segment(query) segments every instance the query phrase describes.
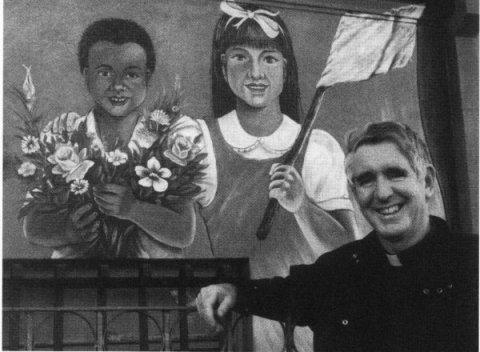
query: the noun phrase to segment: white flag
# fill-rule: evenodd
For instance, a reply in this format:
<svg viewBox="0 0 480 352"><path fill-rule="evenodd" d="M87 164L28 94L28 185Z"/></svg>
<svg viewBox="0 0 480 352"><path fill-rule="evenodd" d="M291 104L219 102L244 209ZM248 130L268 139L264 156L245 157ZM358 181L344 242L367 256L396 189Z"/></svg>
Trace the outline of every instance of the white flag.
<svg viewBox="0 0 480 352"><path fill-rule="evenodd" d="M416 39L416 24L423 12L424 6L412 5L391 10L381 15L363 14L342 16L335 35L325 69L316 87L328 87L338 83L359 81L368 79L373 75L385 73L392 69L405 66L412 56Z"/></svg>

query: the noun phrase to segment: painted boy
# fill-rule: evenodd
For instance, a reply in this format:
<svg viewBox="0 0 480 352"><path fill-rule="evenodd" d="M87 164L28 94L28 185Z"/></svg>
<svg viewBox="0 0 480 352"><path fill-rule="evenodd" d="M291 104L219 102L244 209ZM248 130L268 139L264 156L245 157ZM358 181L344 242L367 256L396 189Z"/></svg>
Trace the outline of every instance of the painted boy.
<svg viewBox="0 0 480 352"><path fill-rule="evenodd" d="M98 213L89 203L68 214L60 215L55 211L37 209L25 218L24 231L27 238L33 243L53 248L52 258L68 258L94 256L153 258L178 257L182 255L182 249L191 244L195 231L195 219L193 203L190 199L171 200L160 205L136 199L130 187L113 183L106 183L93 188L94 199L99 211L106 215L104 223L108 226L100 226ZM143 28L133 21L123 19L107 18L94 22L84 31L78 47L78 55L81 72L85 80L86 86L94 102L94 108L85 116L81 117L74 113L65 114L48 125L45 131L46 135L60 133L64 130L71 132L83 124L92 146L104 153L112 152L117 146L132 148L138 143L151 144L155 141L147 132L143 123L143 106L147 93L148 85L155 68L155 52L151 38Z"/></svg>

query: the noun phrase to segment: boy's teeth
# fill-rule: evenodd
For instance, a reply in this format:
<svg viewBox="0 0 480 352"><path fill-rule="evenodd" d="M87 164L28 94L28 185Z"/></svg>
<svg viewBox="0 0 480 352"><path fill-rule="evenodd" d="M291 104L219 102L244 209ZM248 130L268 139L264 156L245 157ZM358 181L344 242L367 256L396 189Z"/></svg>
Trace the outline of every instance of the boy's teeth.
<svg viewBox="0 0 480 352"><path fill-rule="evenodd" d="M122 102L126 100L125 98L119 98L111 97L113 98L109 98L114 102Z"/></svg>
<svg viewBox="0 0 480 352"><path fill-rule="evenodd" d="M398 211L401 208L397 205L393 206L387 208L384 208L379 210L379 213L383 215L387 215L392 214Z"/></svg>

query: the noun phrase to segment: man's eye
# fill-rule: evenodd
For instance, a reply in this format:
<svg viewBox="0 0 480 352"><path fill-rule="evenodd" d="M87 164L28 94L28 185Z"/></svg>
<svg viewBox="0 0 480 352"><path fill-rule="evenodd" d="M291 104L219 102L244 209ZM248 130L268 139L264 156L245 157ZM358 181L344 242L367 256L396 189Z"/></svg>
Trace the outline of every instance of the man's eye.
<svg viewBox="0 0 480 352"><path fill-rule="evenodd" d="M375 179L373 176L369 175L363 175L365 176L360 176L355 178L354 180L354 184L361 187L367 187L371 186L375 183Z"/></svg>
<svg viewBox="0 0 480 352"><path fill-rule="evenodd" d="M403 180L406 176L407 178L407 173L405 170L399 169L389 169L385 171L385 173L386 177L390 180Z"/></svg>

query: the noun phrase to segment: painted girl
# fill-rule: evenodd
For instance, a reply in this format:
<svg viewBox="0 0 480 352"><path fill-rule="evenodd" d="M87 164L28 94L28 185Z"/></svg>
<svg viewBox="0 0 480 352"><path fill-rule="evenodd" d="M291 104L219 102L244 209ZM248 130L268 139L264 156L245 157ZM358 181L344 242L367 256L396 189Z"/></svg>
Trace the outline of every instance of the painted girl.
<svg viewBox="0 0 480 352"><path fill-rule="evenodd" d="M218 21L214 33L211 69L212 75L212 97L214 118L199 120L205 138L209 167L200 204L200 213L205 222L212 254L216 257L249 257L252 278L287 275L291 265L313 262L319 255L353 239L355 228L352 206L348 196L344 171L344 155L338 143L327 132L317 129L312 132L307 147L294 166L282 165L282 158L293 144L300 129L300 98L296 63L288 29L278 14L254 5L239 5L232 2L221 2L221 9L224 13ZM257 351L280 351L283 343L283 334L279 323L259 318L254 318L254 346ZM276 198L282 207L275 216L274 223L266 240L260 242L255 235L270 197ZM312 333L305 328L296 328L295 342L300 351L312 350Z"/></svg>

